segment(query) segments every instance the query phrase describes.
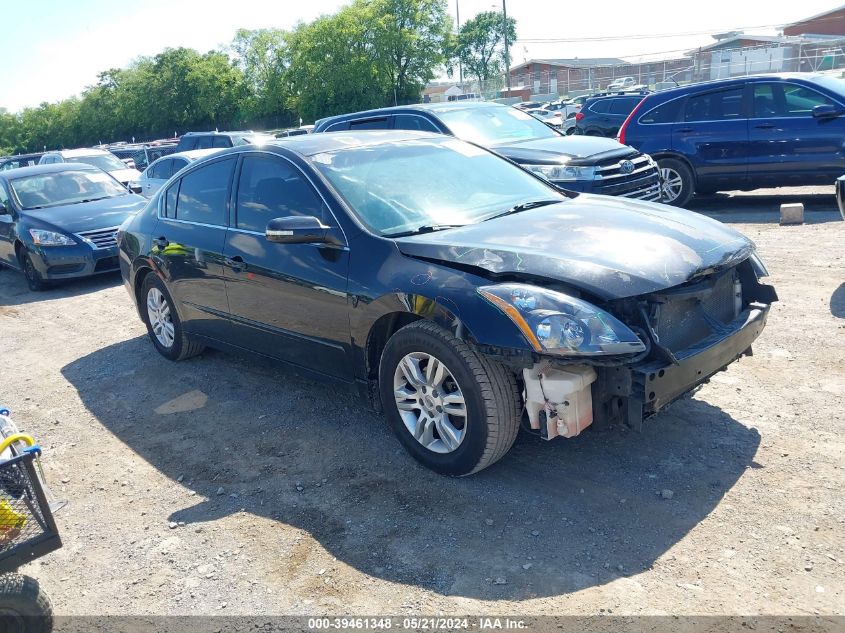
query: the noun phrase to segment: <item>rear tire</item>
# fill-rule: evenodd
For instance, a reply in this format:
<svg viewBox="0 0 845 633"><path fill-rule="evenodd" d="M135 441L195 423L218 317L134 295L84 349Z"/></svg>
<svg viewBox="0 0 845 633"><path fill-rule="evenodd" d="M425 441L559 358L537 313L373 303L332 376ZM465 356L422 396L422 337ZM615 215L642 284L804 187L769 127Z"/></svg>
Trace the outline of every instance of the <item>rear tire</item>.
<svg viewBox="0 0 845 633"><path fill-rule="evenodd" d="M681 161L669 158L657 160L662 182L661 202L674 206L683 207L689 202L693 195L695 186L694 177L689 167Z"/></svg>
<svg viewBox="0 0 845 633"><path fill-rule="evenodd" d="M0 576L0 631L7 633L49 633L53 628L53 609L49 599L36 580L27 576L13 573Z"/></svg>
<svg viewBox="0 0 845 633"><path fill-rule="evenodd" d="M503 457L513 444L519 428L520 414L520 398L514 375L502 365L478 353L466 343L432 322L420 320L401 328L388 340L381 358L379 370L379 385L383 409L394 432L409 453L423 465L440 474L452 476L468 475L484 469ZM406 380L409 357L425 380L414 385L411 380ZM463 414L453 415L452 410L455 405L442 403L438 398L443 398L450 403L457 399L455 394L459 394L463 409ZM439 366L446 377L439 383L432 375ZM431 417L426 417L424 406L431 412ZM411 427L424 429L416 434ZM400 413L400 400L404 409Z"/></svg>
<svg viewBox="0 0 845 633"><path fill-rule="evenodd" d="M143 321L147 327L149 337L159 353L169 360L178 361L186 359L199 354L205 349L204 345L190 341L185 334L173 300L165 284L153 273L149 273L143 281L140 299L140 309Z"/></svg>

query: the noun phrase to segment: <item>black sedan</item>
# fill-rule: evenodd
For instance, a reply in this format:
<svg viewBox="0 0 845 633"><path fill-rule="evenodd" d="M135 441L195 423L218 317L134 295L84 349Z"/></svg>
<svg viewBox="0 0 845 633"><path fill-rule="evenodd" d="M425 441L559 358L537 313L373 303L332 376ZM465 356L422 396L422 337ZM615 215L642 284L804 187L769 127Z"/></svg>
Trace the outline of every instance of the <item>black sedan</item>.
<svg viewBox="0 0 845 633"><path fill-rule="evenodd" d="M147 200L134 194L111 176L98 168L78 163L26 167L0 172L0 264L23 271L31 290L41 290L50 282L114 271L118 269L116 234L121 223L144 206Z"/></svg>
<svg viewBox="0 0 845 633"><path fill-rule="evenodd" d="M338 381L357 384L374 405L382 408L399 439L416 459L440 473L462 476L482 469L504 456L514 441L520 422L543 438L574 437L591 423L640 425L642 421L747 352L764 327L775 292L757 280L766 273L750 241L728 227L697 214L657 204L562 191L483 148L449 137L424 133L375 132L318 134L268 144L233 148L194 163L172 178L140 213L123 224L119 235L121 272L157 351L175 361L201 353L204 346L257 353Z"/></svg>

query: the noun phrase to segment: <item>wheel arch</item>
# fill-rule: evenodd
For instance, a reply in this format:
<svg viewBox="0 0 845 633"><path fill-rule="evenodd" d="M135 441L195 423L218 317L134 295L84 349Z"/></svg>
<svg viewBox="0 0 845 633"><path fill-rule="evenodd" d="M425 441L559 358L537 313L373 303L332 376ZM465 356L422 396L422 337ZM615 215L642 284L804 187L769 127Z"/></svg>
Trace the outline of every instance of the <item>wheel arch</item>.
<svg viewBox="0 0 845 633"><path fill-rule="evenodd" d="M698 183L698 177L697 172L694 166L688 158L682 154L676 153L672 151L658 151L660 152L650 153L649 154L653 160L658 161L662 159L670 159L678 161L685 164L690 171L693 182L693 188L694 190Z"/></svg>

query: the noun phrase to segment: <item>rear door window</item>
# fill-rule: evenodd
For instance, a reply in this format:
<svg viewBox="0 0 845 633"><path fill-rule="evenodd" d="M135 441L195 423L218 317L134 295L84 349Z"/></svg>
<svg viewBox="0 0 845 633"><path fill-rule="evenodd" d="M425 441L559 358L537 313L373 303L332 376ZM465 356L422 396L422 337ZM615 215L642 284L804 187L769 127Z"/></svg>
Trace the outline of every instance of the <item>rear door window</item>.
<svg viewBox="0 0 845 633"><path fill-rule="evenodd" d="M218 226L226 226L230 183L236 160L231 158L202 166L181 178L176 208L176 218L180 220Z"/></svg>
<svg viewBox="0 0 845 633"><path fill-rule="evenodd" d="M159 179L166 180L171 176L172 160L168 159L164 159L154 164L150 169L148 173L148 178L153 179Z"/></svg>
<svg viewBox="0 0 845 633"><path fill-rule="evenodd" d="M640 100L639 98L621 98L612 100L610 108L610 114L621 115L628 116Z"/></svg>
<svg viewBox="0 0 845 633"><path fill-rule="evenodd" d="M232 140L225 136L213 136L212 148L227 148L232 146Z"/></svg>
<svg viewBox="0 0 845 633"><path fill-rule="evenodd" d="M195 147L197 149L207 149L212 148L213 140L212 136L203 136L198 138Z"/></svg>
<svg viewBox="0 0 845 633"><path fill-rule="evenodd" d="M588 109L595 113L602 114L608 113L610 109L610 100L606 99L602 99L595 102L589 105Z"/></svg>
<svg viewBox="0 0 845 633"><path fill-rule="evenodd" d="M688 122L706 121L737 120L743 118L743 87L725 90L690 96L686 104L684 120Z"/></svg>
<svg viewBox="0 0 845 633"><path fill-rule="evenodd" d="M349 125L349 130L379 129L387 129L389 125L389 119L386 117L380 117L378 118L373 118L354 121L351 121Z"/></svg>
<svg viewBox="0 0 845 633"><path fill-rule="evenodd" d="M394 129L398 129L433 132L440 132L428 119L418 115L406 114L398 114L394 116Z"/></svg>

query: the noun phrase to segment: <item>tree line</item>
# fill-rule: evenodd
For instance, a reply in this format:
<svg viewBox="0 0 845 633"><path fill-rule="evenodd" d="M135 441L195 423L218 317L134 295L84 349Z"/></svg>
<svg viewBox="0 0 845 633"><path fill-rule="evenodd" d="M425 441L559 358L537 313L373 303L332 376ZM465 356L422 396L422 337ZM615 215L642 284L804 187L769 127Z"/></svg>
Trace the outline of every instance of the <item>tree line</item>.
<svg viewBox="0 0 845 633"><path fill-rule="evenodd" d="M418 102L424 86L435 77L438 69L446 68L451 77L460 63L465 76L485 80L504 71L502 50L505 33L510 43L516 40L515 21L509 17L506 29L500 12L485 12L468 21L455 33L446 0L355 0L337 12L287 30L277 29L239 30L229 46L203 53L189 48L169 48L154 56L136 58L128 67L100 72L97 83L84 89L81 94L55 103L44 103L12 114L0 107L0 154L94 145L107 142L156 139L192 130L287 127L343 112Z"/></svg>

